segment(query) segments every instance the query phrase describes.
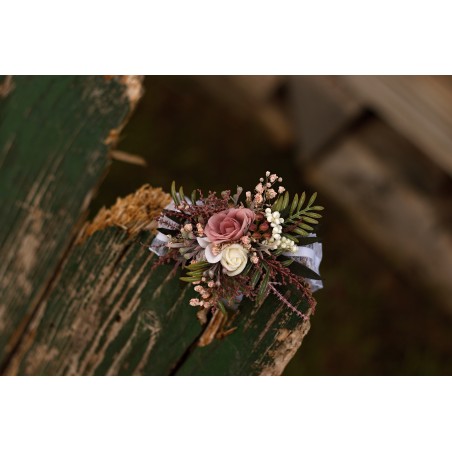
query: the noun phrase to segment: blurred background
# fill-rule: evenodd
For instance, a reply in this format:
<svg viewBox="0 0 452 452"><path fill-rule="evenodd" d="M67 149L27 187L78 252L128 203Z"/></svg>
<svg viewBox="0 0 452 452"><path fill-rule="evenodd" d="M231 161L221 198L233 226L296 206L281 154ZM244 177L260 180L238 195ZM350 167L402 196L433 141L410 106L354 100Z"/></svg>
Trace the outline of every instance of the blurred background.
<svg viewBox="0 0 452 452"><path fill-rule="evenodd" d="M168 190L173 179L188 192L195 188L222 190L237 184L251 189L267 169L284 177L283 185L291 192L317 191L319 201L327 210L319 231L324 243L324 257L321 269L325 288L316 293L318 304L309 332L297 354L286 369L286 375L403 375L452 374L452 77L302 76L229 76L151 77L145 79L145 93L123 134L117 150L112 153L113 164L90 208L92 217L103 205L108 206L146 183Z"/></svg>

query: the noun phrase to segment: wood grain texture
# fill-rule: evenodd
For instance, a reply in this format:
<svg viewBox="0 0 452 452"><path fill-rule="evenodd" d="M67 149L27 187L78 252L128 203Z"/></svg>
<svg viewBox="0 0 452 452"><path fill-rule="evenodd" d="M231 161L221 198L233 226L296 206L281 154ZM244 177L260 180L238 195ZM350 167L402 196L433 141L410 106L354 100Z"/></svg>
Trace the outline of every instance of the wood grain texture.
<svg viewBox="0 0 452 452"><path fill-rule="evenodd" d="M1 80L0 129L0 215L7 220L0 224L0 280L2 295L0 306L0 357L3 361L4 373L12 375L172 375L176 374L229 375L279 375L298 348L309 327L309 321L302 321L271 295L260 307L249 301L243 301L240 313L229 326L238 328L234 333L200 348L200 340L213 323L201 325L196 315L197 310L189 305L191 286L179 281L180 275L167 266L154 269L155 256L142 244L152 241L152 207L160 207L166 195L157 192L154 200L148 187L139 190L116 209L103 213L89 233L81 234L81 219L93 192L108 164L108 148L115 140L140 91L135 79L88 77L15 77ZM294 293L291 298L297 307L301 302Z"/></svg>
<svg viewBox="0 0 452 452"><path fill-rule="evenodd" d="M0 364L13 349L49 284L64 254L74 237L82 215L108 165L107 152L140 94L140 83L137 79L103 77L59 76L17 77L0 78L0 294Z"/></svg>
<svg viewBox="0 0 452 452"><path fill-rule="evenodd" d="M149 243L152 237L146 232L136 239L130 239L125 232L113 227L95 233L82 244L76 246L67 258L45 302L41 304L6 372L11 375L168 375L174 374L217 375L248 375L252 374L279 375L298 348L309 327L309 322L302 322L277 300L270 296L259 308L249 301L242 302L243 308L232 324L238 329L229 336L215 340L206 347L198 347L198 341L204 329L196 317L197 310L189 305L188 301L194 294L190 286L179 281L179 273L174 274L169 266L159 267L153 271L154 255L138 242Z"/></svg>
<svg viewBox="0 0 452 452"><path fill-rule="evenodd" d="M205 347L197 347L193 348L177 371L177 375L253 375L274 376L281 375L284 369L299 348L310 327L310 320L302 321L292 313L278 300L273 296L269 296L260 306L248 300L245 301L233 325L237 327L236 331L221 340L215 340ZM290 299L295 306L301 305L293 295Z"/></svg>
<svg viewBox="0 0 452 452"><path fill-rule="evenodd" d="M450 175L452 175L452 77L426 76L344 76L338 77L341 83L351 91L369 107L377 112L405 136L418 145L420 149L440 167Z"/></svg>
<svg viewBox="0 0 452 452"><path fill-rule="evenodd" d="M47 300L41 306L7 372L32 375L113 375L169 374L190 345L200 333L201 327L187 301L188 294L185 285L181 285L167 266L151 271L155 256L138 242L149 241L150 237L145 232L138 239L129 239L127 233L117 228L110 228L95 233L81 245L77 245L69 256Z"/></svg>

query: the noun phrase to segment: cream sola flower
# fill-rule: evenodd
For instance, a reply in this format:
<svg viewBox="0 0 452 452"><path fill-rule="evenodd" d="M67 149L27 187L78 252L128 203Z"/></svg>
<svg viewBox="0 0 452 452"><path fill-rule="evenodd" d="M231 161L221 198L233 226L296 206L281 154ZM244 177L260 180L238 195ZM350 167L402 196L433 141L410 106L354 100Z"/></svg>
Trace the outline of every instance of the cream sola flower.
<svg viewBox="0 0 452 452"><path fill-rule="evenodd" d="M236 309L243 299L264 300L271 292L298 316L305 318L306 314L295 307L284 296L286 286L290 286L298 291L300 298L306 301L312 313L316 303L311 292L322 287L318 270L321 258L321 244L315 234L315 228L321 216L322 206L315 205L316 193L308 199L305 193L290 198L287 190L279 184L283 178L269 172L255 185L254 194L247 190L243 201L239 200L243 189L239 187L233 196L230 191L223 191L219 197L214 192L205 197L199 190L193 192L190 198L186 197L182 189L176 191L174 182L171 190L174 203L163 212L158 219L160 231L149 249L160 256L156 265L173 262L185 269L186 273L181 279L192 284L199 295L189 301L191 305L209 311Z"/></svg>
<svg viewBox="0 0 452 452"><path fill-rule="evenodd" d="M248 252L242 245L238 244L232 244L225 247L222 251L221 265L223 266L223 272L230 277L235 276L241 273L244 269L248 261Z"/></svg>
<svg viewBox="0 0 452 452"><path fill-rule="evenodd" d="M235 276L242 272L246 265L248 260L247 256L248 252L241 244L235 244L227 245L222 248L205 238L198 237L197 240L201 247L204 248L205 258L207 262L212 264L220 262L224 269L223 273L229 276Z"/></svg>

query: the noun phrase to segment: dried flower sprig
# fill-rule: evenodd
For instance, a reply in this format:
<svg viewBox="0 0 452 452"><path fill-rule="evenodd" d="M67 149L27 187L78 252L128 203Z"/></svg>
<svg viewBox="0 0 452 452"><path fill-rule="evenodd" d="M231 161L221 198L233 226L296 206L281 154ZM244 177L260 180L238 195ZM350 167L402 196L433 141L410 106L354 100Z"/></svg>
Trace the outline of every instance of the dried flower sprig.
<svg viewBox="0 0 452 452"><path fill-rule="evenodd" d="M172 262L184 268L186 274L179 279L193 285L196 296L189 300L190 305L213 311L220 309L225 315L228 310L236 310L243 298L262 302L271 292L295 314L304 319L307 315L294 306L282 292L291 287L309 304L310 312L314 311L316 302L312 295L310 282L320 279L316 266L306 264L312 254L311 245L320 241L313 233L324 208L315 204L316 192L307 200L305 192L290 199L289 193L281 184L282 178L267 171L265 177L260 178L253 192L247 190L244 201L239 200L244 190L238 186L235 195L228 190L222 192L219 197L212 191L206 196L199 190L194 190L189 199L181 186L177 191L174 181L171 188L172 204L166 208L158 218L159 232L150 249L161 256L157 264Z"/></svg>

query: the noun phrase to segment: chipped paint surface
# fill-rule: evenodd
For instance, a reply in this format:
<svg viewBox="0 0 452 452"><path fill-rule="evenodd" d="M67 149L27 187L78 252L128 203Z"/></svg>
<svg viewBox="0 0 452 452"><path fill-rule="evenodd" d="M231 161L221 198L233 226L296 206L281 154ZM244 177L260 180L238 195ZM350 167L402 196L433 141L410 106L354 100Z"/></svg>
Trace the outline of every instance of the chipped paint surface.
<svg viewBox="0 0 452 452"><path fill-rule="evenodd" d="M277 350L290 356L292 348L283 348L286 341L296 347L296 337L283 332L298 329L298 323L271 297L259 305L243 304L243 312L228 324L226 332L235 331L229 335L215 333L215 339L204 347L195 347L203 329L188 302L190 288L180 286L177 275L167 268L152 269L154 257L137 241L150 242L153 228L151 203L156 212L169 202L169 195L154 189L144 189L149 197L145 203L142 198L132 195L114 208L101 212L81 242L73 243L79 232L79 222L108 163L108 149L119 139L130 112L142 94L141 77L137 76L43 78L37 89L29 89L37 98L23 100L20 116L27 119L20 127L0 136L0 193L8 193L9 200L0 206L1 217L9 220L6 227L0 225L0 282L3 298L0 302L0 361L11 351L6 370L8 374L76 375L158 374L208 373L239 374L260 373L262 368L275 373L284 366L284 359ZM27 87L30 79L15 77L12 83L0 85L9 98L0 107L4 108ZM37 119L34 105L39 101L39 117L50 117L43 127ZM21 164L11 173L12 153ZM41 93L53 93L51 103ZM67 102L74 106L74 111L67 111Z"/></svg>
<svg viewBox="0 0 452 452"><path fill-rule="evenodd" d="M45 357L46 359L50 361L56 358L59 353L57 347L52 347L47 344L39 344L36 348L35 352L39 356ZM25 373L28 375L37 375L38 369L39 361L29 361L26 366Z"/></svg>
<svg viewBox="0 0 452 452"><path fill-rule="evenodd" d="M293 316L274 296L269 296L260 306L245 299L241 304L240 312L231 323L236 329L233 333L220 339L211 340L208 336L207 345L194 348L177 370L176 375L280 375L301 344L303 338L309 330L309 321L302 322L300 318ZM303 301L292 296L291 300L295 306L299 306ZM212 324L207 327L206 334L213 328Z"/></svg>
<svg viewBox="0 0 452 452"><path fill-rule="evenodd" d="M130 112L133 112L138 102L141 98L144 92L142 82L143 84L144 76L130 75L124 75L117 77L107 77L106 80L110 80L117 78L121 84L125 87L124 95L129 103L130 108ZM127 122L128 116L125 121L116 127L111 129L107 137L103 142L108 146L116 146L119 140L121 132Z"/></svg>
<svg viewBox="0 0 452 452"><path fill-rule="evenodd" d="M121 81L126 87L126 94L131 105L131 109L134 109L137 103L143 94L143 88L142 83L145 76L131 75L121 76Z"/></svg>
<svg viewBox="0 0 452 452"><path fill-rule="evenodd" d="M91 334L90 340L85 341L88 348L85 358L80 363L75 374L82 375L91 375L104 359L108 347L116 338L121 331L123 324L129 321L140 305L140 295L147 281L142 277L146 267L146 262L137 272L132 275L131 268L127 268L114 286L109 294L109 298L114 301L108 312L108 315L105 321L95 329L90 329L89 333ZM121 309L129 290L133 290L133 293L125 308ZM121 320L119 322L114 320L118 315ZM141 283L137 284L140 279Z"/></svg>
<svg viewBox="0 0 452 452"><path fill-rule="evenodd" d="M182 290L170 266L152 270L154 256L141 246L122 229L109 226L95 232L75 248L69 257L46 303L41 305L19 349L7 370L7 374L86 375L207 374L243 375L252 374L275 375L280 374L299 346L309 327L308 323L302 323L288 312L280 302L270 297L260 304L244 303L242 312L226 321L219 310L203 329L187 302L190 296L186 290ZM139 240L149 241L151 236L148 231ZM228 331L233 334L219 334L222 325Z"/></svg>
<svg viewBox="0 0 452 452"><path fill-rule="evenodd" d="M64 256L78 232L79 222L108 164L108 145L102 144L111 129L121 130L130 114L132 104L123 83L116 79L106 83L101 77L81 76L12 77L6 76L0 83L0 192L2 199L0 206L0 289L2 294L0 308L8 322L0 330L0 366L4 365L11 351L16 347L27 324L39 311L38 307L53 280Z"/></svg>
<svg viewBox="0 0 452 452"><path fill-rule="evenodd" d="M32 278L33 272L39 260L39 248L41 243L45 236L43 228L43 212L38 209L28 215L24 222L24 233L18 247L13 264L16 270L15 289L22 291L25 296L29 296L32 292L33 282Z"/></svg>
<svg viewBox="0 0 452 452"><path fill-rule="evenodd" d="M260 370L260 375L265 376L274 376L281 375L287 365L301 345L304 338L309 331L310 327L310 321L308 320L299 324L294 330L282 329L277 332L274 345L268 353L270 358L269 363Z"/></svg>
<svg viewBox="0 0 452 452"><path fill-rule="evenodd" d="M8 374L80 375L157 374L222 374L243 375L252 374L275 375L280 374L299 346L310 325L302 324L271 296L260 305L244 302L244 311L228 320L225 329L233 334L219 334L224 322L220 311L202 328L187 301L190 295L179 287L178 276L171 271L171 267L160 268L157 273L151 271L154 256L141 246L121 228L107 226L92 233L73 249L47 300L39 308L7 370ZM140 241L150 241L151 233L142 231ZM187 373L194 362L196 367ZM193 344L204 345L192 349ZM218 362L222 370L215 370Z"/></svg>
<svg viewBox="0 0 452 452"><path fill-rule="evenodd" d="M138 320L135 324L131 335L129 339L120 351L111 365L108 371L107 375L115 375L119 373L119 366L133 351L133 345L135 340L143 335L143 329L147 336L148 336L146 348L137 366L132 373L135 375L141 375L144 373L144 369L150 354L162 329L161 322L157 314L153 311L145 311L140 314Z"/></svg>
<svg viewBox="0 0 452 452"><path fill-rule="evenodd" d="M58 375L74 375L161 374L169 373L175 362L200 332L200 326L185 303L186 293L173 285L174 275L166 268L159 269L156 274L151 271L154 255L129 240L126 234L112 228L95 234L77 248L64 268L47 303L41 307L38 314L32 323L19 350L7 370L8 374L29 374L33 369L33 374ZM169 340L174 343L173 350L161 351L162 344ZM42 353L46 348L59 350L57 355ZM95 242L100 240L102 246L95 248ZM74 275L74 267L80 269ZM171 340L168 335L177 335Z"/></svg>

